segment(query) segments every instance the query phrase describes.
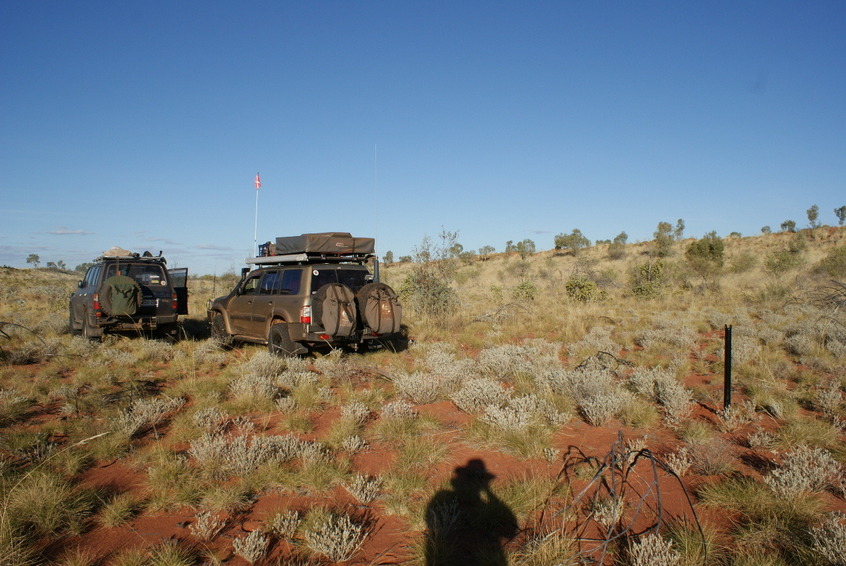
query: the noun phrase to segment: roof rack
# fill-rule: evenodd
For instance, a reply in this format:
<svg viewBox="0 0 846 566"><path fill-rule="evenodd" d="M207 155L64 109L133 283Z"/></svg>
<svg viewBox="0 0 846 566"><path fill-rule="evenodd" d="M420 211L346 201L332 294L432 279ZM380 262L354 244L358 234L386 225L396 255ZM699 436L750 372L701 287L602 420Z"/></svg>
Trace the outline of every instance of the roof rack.
<svg viewBox="0 0 846 566"><path fill-rule="evenodd" d="M255 265L301 264L322 263L354 263L363 264L369 259L376 256L375 254L365 253L354 253L338 254L307 252L301 253L254 257L245 259L245 263Z"/></svg>

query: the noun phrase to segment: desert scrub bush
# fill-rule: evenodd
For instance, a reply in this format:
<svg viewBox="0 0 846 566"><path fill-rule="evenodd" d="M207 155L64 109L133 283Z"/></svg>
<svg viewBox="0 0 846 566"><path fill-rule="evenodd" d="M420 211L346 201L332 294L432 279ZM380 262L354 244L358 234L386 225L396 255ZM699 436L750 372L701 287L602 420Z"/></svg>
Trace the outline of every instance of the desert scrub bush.
<svg viewBox="0 0 846 566"><path fill-rule="evenodd" d="M605 326L593 326L582 338L580 341L570 344L567 348L569 356L579 359L583 359L599 352L603 352L615 355L622 349L622 346L616 343L611 337L612 328Z"/></svg>
<svg viewBox="0 0 846 566"><path fill-rule="evenodd" d="M320 507L310 509L302 521L301 530L307 548L316 553L324 556L334 562L342 562L350 559L359 548L367 536L367 530L365 524L354 521L348 514Z"/></svg>
<svg viewBox="0 0 846 566"><path fill-rule="evenodd" d="M735 458L731 451L728 443L719 436L705 436L699 438L695 438L688 442L688 448L692 467L699 475L716 475L725 474L734 469Z"/></svg>
<svg viewBox="0 0 846 566"><path fill-rule="evenodd" d="M217 516L209 511L201 511L195 515L194 522L189 525L189 533L199 540L207 542L212 540L226 527L226 520Z"/></svg>
<svg viewBox="0 0 846 566"><path fill-rule="evenodd" d="M828 251L826 255L820 260L814 268L815 272L823 274L831 278L840 279L846 278L846 246L841 245Z"/></svg>
<svg viewBox="0 0 846 566"><path fill-rule="evenodd" d="M472 414L480 412L486 407L490 405L500 406L507 400L511 392L504 388L498 381L488 378L478 378L467 381L462 388L452 395L451 399L459 409L467 413Z"/></svg>
<svg viewBox="0 0 846 566"><path fill-rule="evenodd" d="M507 431L522 431L535 426L544 425L555 427L562 425L569 420L570 415L559 412L556 406L546 399L532 394L527 394L508 399L503 406L491 404L485 407L481 420L496 428Z"/></svg>
<svg viewBox="0 0 846 566"><path fill-rule="evenodd" d="M136 400L125 410L119 412L113 422L112 427L116 432L130 438L151 428L162 422L168 414L180 410L187 400L180 398L173 398L162 396Z"/></svg>
<svg viewBox="0 0 846 566"><path fill-rule="evenodd" d="M513 287L510 291L510 296L513 301L533 301L536 297L538 293L538 289L535 283L530 280L524 280Z"/></svg>
<svg viewBox="0 0 846 566"><path fill-rule="evenodd" d="M238 406L251 410L266 409L273 403L274 399L281 395L283 392L274 385L275 377L247 373L237 378L230 383L229 389L232 399Z"/></svg>
<svg viewBox="0 0 846 566"><path fill-rule="evenodd" d="M218 480L227 479L234 476L243 477L255 471L261 466L270 462L284 463L304 455L309 444L291 435L282 436L274 435L269 436L223 435L206 434L201 438L191 441L188 453L208 477Z"/></svg>
<svg viewBox="0 0 846 566"><path fill-rule="evenodd" d="M233 549L235 554L241 557L251 564L254 564L264 559L268 552L269 538L259 530L255 530L243 537L233 539Z"/></svg>
<svg viewBox="0 0 846 566"><path fill-rule="evenodd" d="M592 369L585 368L564 372L555 377L551 385L556 390L570 395L576 404L581 415L588 423L594 426L600 426L622 409L629 400L630 394L626 391L615 381L612 373L608 370Z"/></svg>
<svg viewBox="0 0 846 566"><path fill-rule="evenodd" d="M0 426L5 426L16 421L23 416L34 403L34 401L18 393L17 388L11 387L0 389Z"/></svg>
<svg viewBox="0 0 846 566"><path fill-rule="evenodd" d="M688 416L693 407L691 391L681 385L670 370L662 368L636 368L629 378L629 383L633 390L648 399L656 401L662 407L666 420L671 424L676 425Z"/></svg>
<svg viewBox="0 0 846 566"><path fill-rule="evenodd" d="M215 434L224 432L229 418L227 414L217 407L212 406L201 409L195 412L192 418L194 425L202 431L209 434Z"/></svg>
<svg viewBox="0 0 846 566"><path fill-rule="evenodd" d="M298 511L291 509L276 511L269 522L270 531L278 537L285 540L292 540L296 534L302 519Z"/></svg>
<svg viewBox="0 0 846 566"><path fill-rule="evenodd" d="M632 566L675 566L681 564L682 558L680 554L674 549L672 540L665 538L658 534L654 533L650 533L641 537L630 545L628 552L629 564Z"/></svg>
<svg viewBox="0 0 846 566"><path fill-rule="evenodd" d="M659 296L667 285L666 265L664 261L660 260L650 261L636 266L629 271L629 284L630 290L634 296L643 299L650 299Z"/></svg>
<svg viewBox="0 0 846 566"><path fill-rule="evenodd" d="M846 471L842 465L833 458L827 450L800 445L789 451L780 465L764 476L764 482L778 494L784 497L797 497L804 493L819 492L834 486Z"/></svg>
<svg viewBox="0 0 846 566"><path fill-rule="evenodd" d="M383 483L382 478L360 474L356 474L348 481L343 483L344 488L361 503L368 504L374 500L378 495Z"/></svg>
<svg viewBox="0 0 846 566"><path fill-rule="evenodd" d="M565 292L568 297L578 302L586 303L603 301L607 299L607 293L594 281L583 274L574 274L565 282Z"/></svg>
<svg viewBox="0 0 846 566"><path fill-rule="evenodd" d="M416 372L410 373L402 372L394 378L393 383L399 393L404 396L410 398L415 404L427 404L432 403L442 398L444 394L448 392L449 388L449 383L443 380L440 376L421 372Z"/></svg>
<svg viewBox="0 0 846 566"><path fill-rule="evenodd" d="M821 525L812 528L811 531L813 542L812 546L816 553L828 561L828 565L837 566L843 564L846 553L846 515L837 512L828 514L826 518Z"/></svg>

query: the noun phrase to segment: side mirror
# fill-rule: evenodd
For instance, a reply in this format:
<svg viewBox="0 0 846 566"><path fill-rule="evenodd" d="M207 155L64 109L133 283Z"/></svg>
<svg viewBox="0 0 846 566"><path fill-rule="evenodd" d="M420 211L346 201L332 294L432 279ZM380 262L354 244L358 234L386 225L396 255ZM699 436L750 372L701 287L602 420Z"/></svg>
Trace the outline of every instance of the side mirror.
<svg viewBox="0 0 846 566"><path fill-rule="evenodd" d="M82 288L86 285L85 284L84 280L79 280L77 286L78 288Z"/></svg>

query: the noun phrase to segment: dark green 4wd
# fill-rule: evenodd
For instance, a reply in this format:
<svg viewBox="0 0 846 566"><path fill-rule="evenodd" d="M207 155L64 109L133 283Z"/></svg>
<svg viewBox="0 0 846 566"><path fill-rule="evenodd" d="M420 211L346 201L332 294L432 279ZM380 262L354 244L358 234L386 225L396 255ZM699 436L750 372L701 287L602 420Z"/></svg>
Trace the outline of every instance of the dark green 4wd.
<svg viewBox="0 0 846 566"><path fill-rule="evenodd" d="M148 252L140 254L117 248L112 248L96 259L70 298L69 311L69 329L72 334L81 334L91 339L99 339L105 332L127 332L147 335L151 333L169 339L177 339L179 331L179 316L188 314L187 268L167 269L166 260L161 255L153 256Z"/></svg>

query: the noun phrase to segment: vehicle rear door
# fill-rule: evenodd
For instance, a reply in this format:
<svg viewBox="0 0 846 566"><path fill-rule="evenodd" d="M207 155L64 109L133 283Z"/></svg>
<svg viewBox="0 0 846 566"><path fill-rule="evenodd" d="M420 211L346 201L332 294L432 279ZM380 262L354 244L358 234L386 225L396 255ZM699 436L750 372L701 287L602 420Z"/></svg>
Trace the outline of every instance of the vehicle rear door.
<svg viewBox="0 0 846 566"><path fill-rule="evenodd" d="M168 270L170 275L171 282L177 299L177 313L181 315L188 315L188 268L175 268Z"/></svg>

